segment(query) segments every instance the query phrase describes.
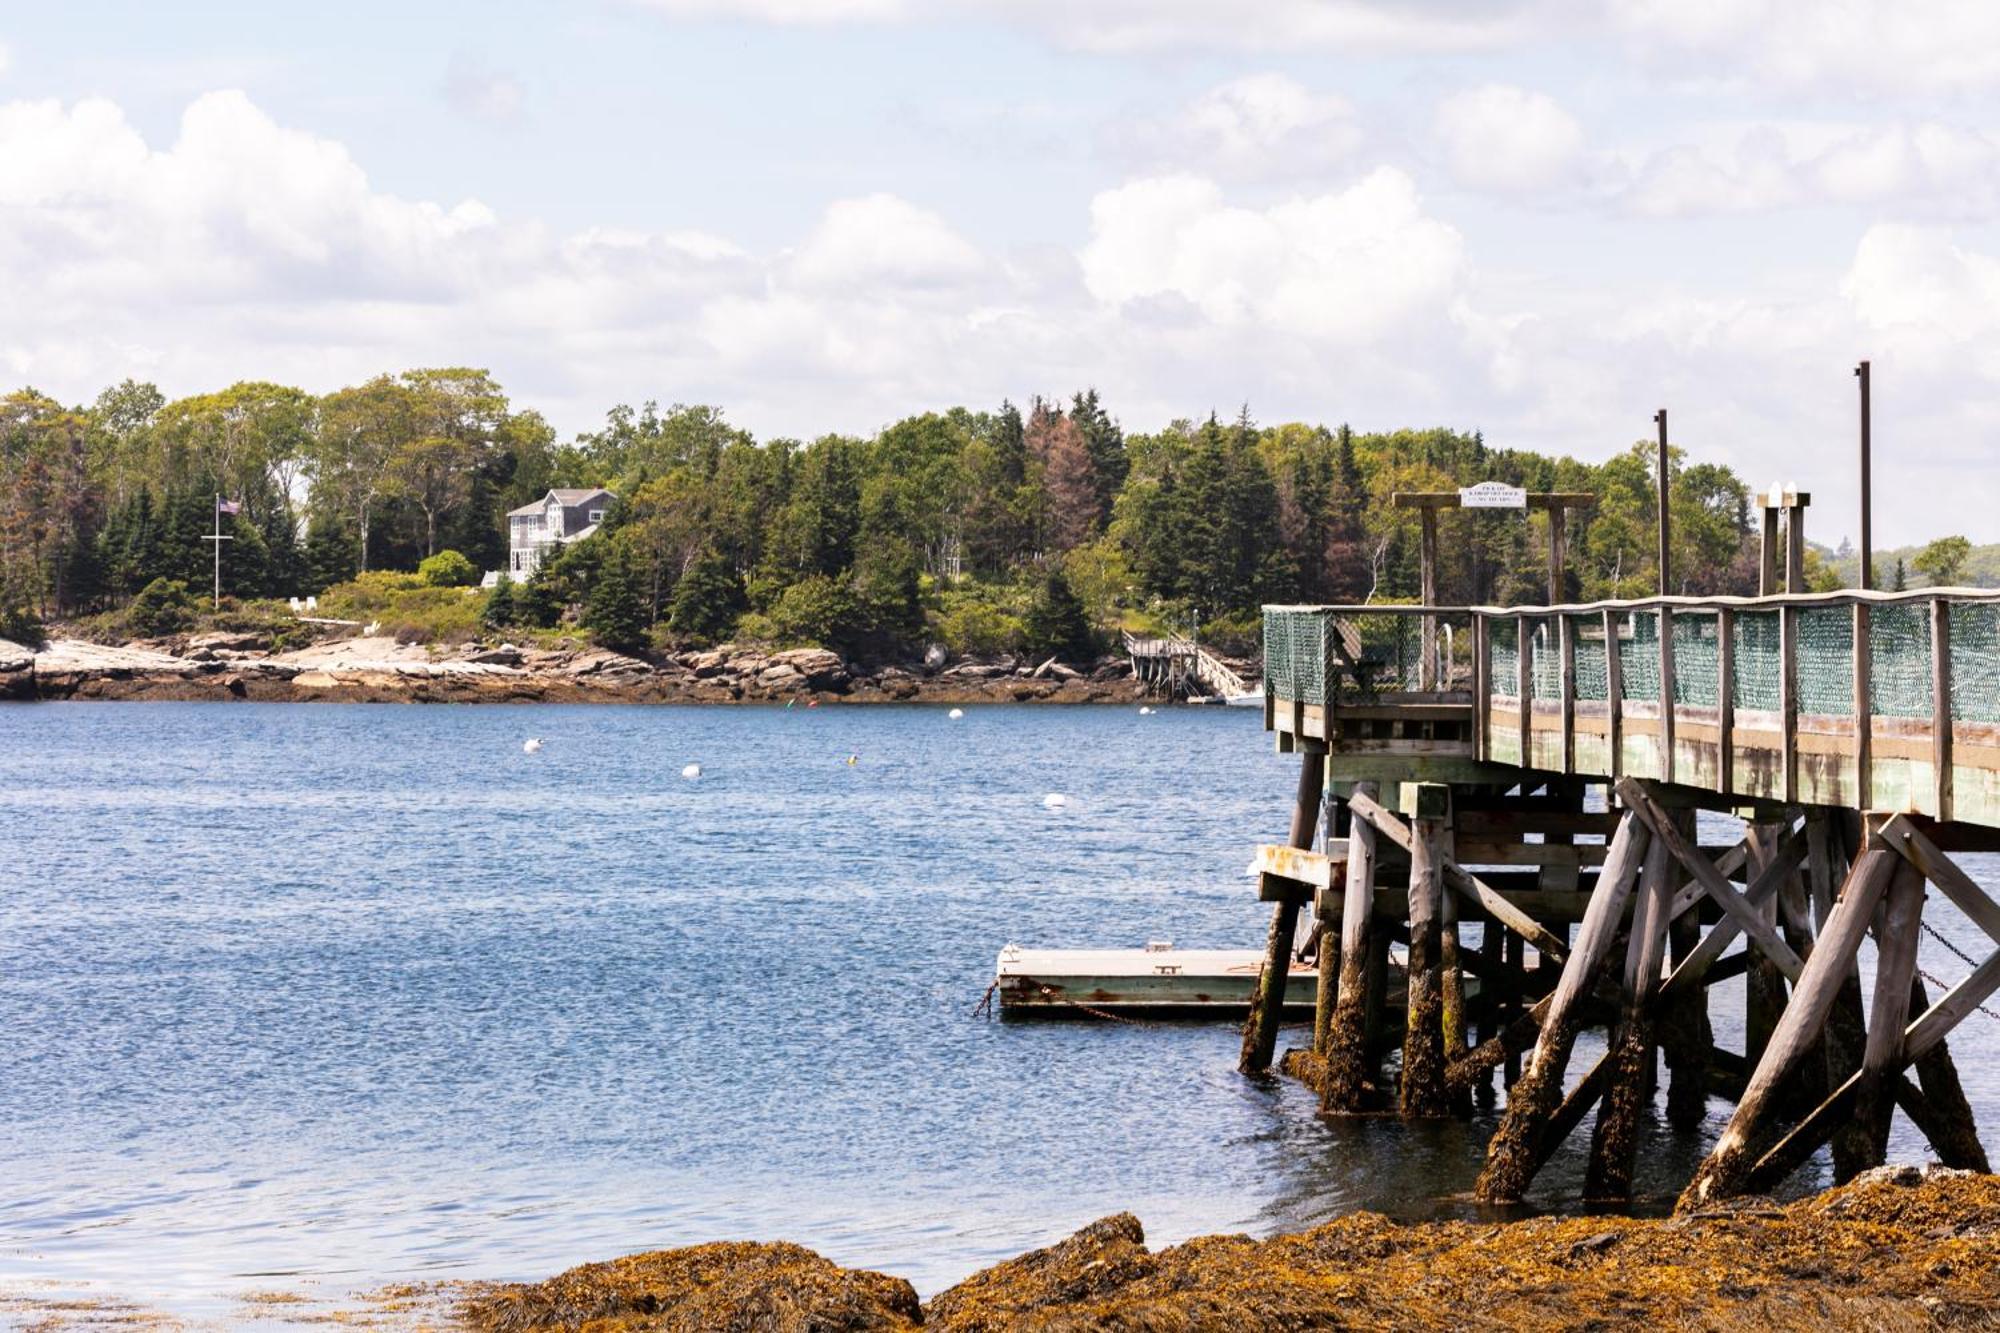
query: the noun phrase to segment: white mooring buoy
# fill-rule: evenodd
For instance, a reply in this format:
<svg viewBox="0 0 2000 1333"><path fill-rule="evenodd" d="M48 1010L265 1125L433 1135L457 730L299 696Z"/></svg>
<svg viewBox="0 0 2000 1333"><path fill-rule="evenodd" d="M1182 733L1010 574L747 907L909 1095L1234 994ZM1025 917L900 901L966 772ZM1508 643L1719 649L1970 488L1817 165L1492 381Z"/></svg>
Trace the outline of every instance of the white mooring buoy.
<svg viewBox="0 0 2000 1333"><path fill-rule="evenodd" d="M681 777L691 781L699 778L702 774L701 766L697 763L688 763L681 771Z"/></svg>
<svg viewBox="0 0 2000 1333"><path fill-rule="evenodd" d="M526 753L533 754L539 752L543 747L544 741L540 738L530 738L523 742L522 750Z"/></svg>
<svg viewBox="0 0 2000 1333"><path fill-rule="evenodd" d="M1045 808L1052 809L1058 809L1066 807L1069 799L1062 793L1050 793L1045 795L1042 802Z"/></svg>
<svg viewBox="0 0 2000 1333"><path fill-rule="evenodd" d="M955 720L962 719L965 714L961 708L954 707L948 711L948 718Z"/></svg>

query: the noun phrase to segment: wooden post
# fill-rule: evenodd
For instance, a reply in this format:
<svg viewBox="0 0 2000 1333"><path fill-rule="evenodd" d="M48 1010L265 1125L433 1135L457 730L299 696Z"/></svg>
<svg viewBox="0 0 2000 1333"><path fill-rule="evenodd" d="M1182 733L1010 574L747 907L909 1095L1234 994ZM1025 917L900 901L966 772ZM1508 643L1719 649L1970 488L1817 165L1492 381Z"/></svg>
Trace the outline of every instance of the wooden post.
<svg viewBox="0 0 2000 1333"><path fill-rule="evenodd" d="M1745 1059L1754 1067L1764 1056L1772 1033L1776 1030L1787 1001L1785 979L1772 960L1759 951L1752 949L1746 972L1746 990ZM1770 868L1778 856L1782 831L1768 825L1752 824L1746 830L1745 840L1749 853L1746 876L1752 878ZM1775 925L1777 918L1777 902L1775 892L1757 905L1758 912L1766 921Z"/></svg>
<svg viewBox="0 0 2000 1333"><path fill-rule="evenodd" d="M1558 629L1560 658L1560 688L1562 771L1567 775L1576 772L1575 737L1576 677L1574 628L1572 616L1560 615L1555 618Z"/></svg>
<svg viewBox="0 0 2000 1333"><path fill-rule="evenodd" d="M1822 935L1804 969L1790 1002L1763 1058L1757 1064L1727 1128L1681 1197L1677 1209L1686 1211L1741 1192L1754 1166L1753 1148L1766 1129L1765 1122L1791 1069L1805 1056L1836 997L1846 971L1897 868L1896 854L1882 848L1871 848L1855 862Z"/></svg>
<svg viewBox="0 0 2000 1333"><path fill-rule="evenodd" d="M1873 588L1872 554L1871 399L1870 362L1864 359L1858 363L1855 371L1859 384L1859 476L1860 498L1859 527L1859 576L1857 586L1864 591ZM1864 795L1859 808L1870 808L1870 803Z"/></svg>
<svg viewBox="0 0 2000 1333"><path fill-rule="evenodd" d="M1760 502L1762 516L1761 539L1759 553L1759 576L1758 593L1759 597L1774 595L1779 589L1778 579L1779 565L1778 546L1780 509L1765 500Z"/></svg>
<svg viewBox="0 0 2000 1333"><path fill-rule="evenodd" d="M1601 612L1606 646L1607 714L1607 737L1609 749L1608 775L1614 783L1623 771L1622 740L1622 665L1618 634L1618 620L1621 613L1611 610Z"/></svg>
<svg viewBox="0 0 2000 1333"><path fill-rule="evenodd" d="M1504 1118L1490 1143L1487 1161L1475 1187L1476 1197L1489 1202L1517 1202L1555 1145L1546 1141L1550 1120L1562 1101L1563 1080L1579 1026L1579 1004L1593 989L1620 923L1623 910L1651 840L1645 825L1630 811L1619 823L1571 954L1557 984L1530 1064L1512 1089Z"/></svg>
<svg viewBox="0 0 2000 1333"><path fill-rule="evenodd" d="M1534 767L1532 752L1533 639L1527 616L1517 617L1517 686L1519 719L1520 766L1525 769Z"/></svg>
<svg viewBox="0 0 2000 1333"><path fill-rule="evenodd" d="M1500 1015L1503 1032L1522 1016L1522 992L1525 979L1525 938L1510 932L1503 932L1502 936L1506 978L1504 1006ZM1503 1083L1510 1089L1517 1083L1522 1071L1521 1058L1518 1051L1508 1048L1503 1059Z"/></svg>
<svg viewBox="0 0 2000 1333"><path fill-rule="evenodd" d="M1264 965L1246 1024L1239 1062L1239 1071L1253 1075L1268 1070L1274 1054L1277 1032L1281 1021L1301 900L1294 893L1283 893L1274 908ZM1326 769L1326 754L1308 751L1301 755L1301 767L1289 838L1290 847L1310 850L1320 819Z"/></svg>
<svg viewBox="0 0 2000 1333"><path fill-rule="evenodd" d="M1660 595L1665 596L1671 592L1670 556L1671 552L1670 529L1670 470L1667 409L1663 408L1657 411L1655 418L1658 429L1657 478L1658 538L1658 574Z"/></svg>
<svg viewBox="0 0 2000 1333"><path fill-rule="evenodd" d="M1566 555L1566 507L1557 504L1548 511L1550 534L1548 583L1548 603L1551 607L1563 604L1566 600L1565 577Z"/></svg>
<svg viewBox="0 0 2000 1333"><path fill-rule="evenodd" d="M1652 1062L1655 1004L1674 888L1669 876L1670 858L1665 841L1654 839L1647 848L1628 941L1624 980L1624 1002L1610 1039L1607 1079L1592 1142L1585 1189L1587 1200L1628 1199L1636 1155L1639 1118L1644 1104L1650 1100L1645 1074Z"/></svg>
<svg viewBox="0 0 2000 1333"><path fill-rule="evenodd" d="M1893 1098L1883 1083L1899 1073L1917 954L1925 883L1920 870L1900 857L1876 928L1877 970L1854 1118L1868 1135L1871 1165L1880 1165L1886 1154Z"/></svg>
<svg viewBox="0 0 2000 1333"><path fill-rule="evenodd" d="M1472 722L1474 759L1484 761L1489 757L1490 714L1491 700L1488 620L1484 614L1474 613L1472 620L1473 640L1473 709Z"/></svg>
<svg viewBox="0 0 2000 1333"><path fill-rule="evenodd" d="M1779 609L1780 643L1780 701L1782 744L1782 798L1788 804L1798 801L1798 716L1799 712L1797 676L1798 610L1788 604Z"/></svg>
<svg viewBox="0 0 2000 1333"><path fill-rule="evenodd" d="M1342 964L1342 930L1344 899L1344 886L1321 889L1315 903L1320 943L1316 961L1317 975L1312 1052L1323 1060L1329 1048L1333 1013L1337 1000L1339 976ZM1351 838L1352 818L1343 799L1329 809L1329 817L1322 836L1322 844L1330 856L1338 838Z"/></svg>
<svg viewBox="0 0 2000 1333"><path fill-rule="evenodd" d="M1934 773L1934 814L1941 823L1953 819L1953 729L1950 604L1941 597L1931 600L1932 677L1933 681L1932 758Z"/></svg>
<svg viewBox="0 0 2000 1333"><path fill-rule="evenodd" d="M1461 1059L1468 1051L1468 1015L1464 984L1463 944L1461 940L1459 894L1443 891L1440 904L1440 974L1441 978L1444 1068L1448 1071L1453 1061ZM1451 1109L1455 1114L1469 1115L1471 1111L1470 1091L1461 1087L1451 1093ZM1448 821L1442 834L1441 855L1436 858L1440 870L1453 845L1452 826Z"/></svg>
<svg viewBox="0 0 2000 1333"><path fill-rule="evenodd" d="M1807 592L1804 568L1805 541L1804 532L1804 516L1807 499L1805 495L1788 493L1785 523L1786 547L1785 592L1794 594Z"/></svg>
<svg viewBox="0 0 2000 1333"><path fill-rule="evenodd" d="M1859 601L1852 607L1852 636L1853 654L1851 678L1853 690L1855 787L1851 803L1855 809L1875 809L1872 759L1873 737L1872 708L1871 609L1867 602Z"/></svg>
<svg viewBox="0 0 2000 1333"><path fill-rule="evenodd" d="M1356 1114L1366 1109L1368 1063L1366 1053L1367 974L1372 953L1374 872L1377 831L1369 819L1354 809L1355 797L1372 798L1377 791L1374 782L1357 782L1350 797L1350 831L1342 916L1341 967L1327 1050L1326 1078L1322 1091L1322 1110L1337 1114Z"/></svg>
<svg viewBox="0 0 2000 1333"><path fill-rule="evenodd" d="M1445 1093L1444 1000L1439 970L1443 881L1451 788L1442 784L1426 783L1418 785L1412 823L1409 889L1409 945L1406 978L1406 1015L1400 1107L1404 1119L1442 1118L1449 1111Z"/></svg>
<svg viewBox="0 0 2000 1333"><path fill-rule="evenodd" d="M1718 791L1729 793L1735 791L1734 696L1735 672L1734 647L1734 609L1726 607L1718 608L1716 623L1718 642Z"/></svg>
<svg viewBox="0 0 2000 1333"><path fill-rule="evenodd" d="M1420 570L1422 605L1427 608L1437 606L1438 509L1430 507L1420 508L1421 537ZM1438 688L1436 677L1437 620L1434 614L1427 613L1422 616L1418 689L1426 691Z"/></svg>
<svg viewBox="0 0 2000 1333"><path fill-rule="evenodd" d="M1713 1043L1706 986L1692 985L1665 998L1660 1017L1661 1042L1667 1054L1670 1073L1667 1102L1667 1121L1673 1128L1686 1131L1698 1128L1706 1118L1709 1058ZM1695 903L1673 918L1669 927L1672 963L1676 968L1693 953L1700 940L1699 903ZM1693 841L1694 811L1677 812L1683 834Z"/></svg>
<svg viewBox="0 0 2000 1333"><path fill-rule="evenodd" d="M1676 780L1675 734L1675 693L1672 610L1662 601L1656 618L1659 640L1661 776L1664 782L1671 784Z"/></svg>
<svg viewBox="0 0 2000 1333"><path fill-rule="evenodd" d="M1924 1129L1944 1166L1990 1173L1991 1166L1976 1131L1973 1114L1945 1042L1941 1040L1916 1058L1915 1065L1923 1093L1936 1115L1935 1124ZM1931 1006L1920 976L1912 974L1909 1012L1923 1013Z"/></svg>

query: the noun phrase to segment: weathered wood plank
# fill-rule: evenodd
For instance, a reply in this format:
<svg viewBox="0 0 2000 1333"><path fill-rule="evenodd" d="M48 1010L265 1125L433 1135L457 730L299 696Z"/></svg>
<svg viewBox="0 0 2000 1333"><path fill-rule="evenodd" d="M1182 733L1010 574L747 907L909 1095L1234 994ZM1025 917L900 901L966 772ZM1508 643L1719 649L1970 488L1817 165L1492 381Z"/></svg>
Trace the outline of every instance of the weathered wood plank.
<svg viewBox="0 0 2000 1333"><path fill-rule="evenodd" d="M1261 1073L1269 1068L1274 1054L1277 1033L1282 1017L1291 956L1301 901L1288 896L1275 904L1267 945L1265 962L1244 1031L1238 1070L1247 1074ZM1292 847L1309 850L1321 820L1327 762L1321 756L1309 755L1302 757L1289 838Z"/></svg>
<svg viewBox="0 0 2000 1333"><path fill-rule="evenodd" d="M1326 1055L1326 1080L1321 1090L1323 1111L1334 1114L1358 1114L1367 1109L1368 1069L1366 1046L1367 995L1370 958L1373 953L1373 902L1377 831L1360 804L1372 801L1378 787L1372 781L1357 782L1349 796L1350 825L1342 922L1341 970Z"/></svg>

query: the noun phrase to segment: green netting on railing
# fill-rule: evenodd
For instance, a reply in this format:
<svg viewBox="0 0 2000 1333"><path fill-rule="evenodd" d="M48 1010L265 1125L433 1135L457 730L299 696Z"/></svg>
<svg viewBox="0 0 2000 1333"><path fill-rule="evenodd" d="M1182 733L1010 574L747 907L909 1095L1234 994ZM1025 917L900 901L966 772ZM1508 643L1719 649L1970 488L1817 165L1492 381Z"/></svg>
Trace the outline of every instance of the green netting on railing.
<svg viewBox="0 0 2000 1333"><path fill-rule="evenodd" d="M1518 652L1517 648L1518 624L1514 619L1495 619L1487 621L1488 663L1488 683L1492 694L1511 696L1516 693L1518 677Z"/></svg>
<svg viewBox="0 0 2000 1333"><path fill-rule="evenodd" d="M1741 611L1734 616L1732 654L1733 683L1732 707L1739 710L1778 710L1782 705L1780 614L1776 611Z"/></svg>
<svg viewBox="0 0 2000 1333"><path fill-rule="evenodd" d="M1533 648L1532 671L1532 698L1546 700L1561 700L1562 660L1557 617L1530 618L1527 622Z"/></svg>
<svg viewBox="0 0 2000 1333"><path fill-rule="evenodd" d="M1263 616L1266 691L1277 697L1321 704L1325 702L1325 677L1331 616L1320 612L1266 609Z"/></svg>
<svg viewBox="0 0 2000 1333"><path fill-rule="evenodd" d="M1847 716L1854 712L1853 681L1853 611L1847 607L1808 607L1796 612L1797 643L1795 665L1798 708L1801 713Z"/></svg>
<svg viewBox="0 0 2000 1333"><path fill-rule="evenodd" d="M1932 651L1928 603L1877 605L1870 612L1871 709L1878 716L1925 718L1932 716Z"/></svg>
<svg viewBox="0 0 2000 1333"><path fill-rule="evenodd" d="M1602 702L1608 699L1608 676L1604 641L1601 635L1601 620L1597 617L1570 617L1571 630L1574 641L1576 699Z"/></svg>
<svg viewBox="0 0 2000 1333"><path fill-rule="evenodd" d="M1950 663L1952 687L1952 716L1956 721L2000 723L2000 603L1953 603L1950 607Z"/></svg>
<svg viewBox="0 0 2000 1333"><path fill-rule="evenodd" d="M1620 634L1619 643L1621 670L1621 699L1658 702L1660 696L1659 653L1659 616L1653 611L1631 611L1626 616L1629 632Z"/></svg>
<svg viewBox="0 0 2000 1333"><path fill-rule="evenodd" d="M1695 612L1677 612L1672 615L1674 670L1674 702L1678 705L1714 707L1719 705L1719 617L1713 613Z"/></svg>

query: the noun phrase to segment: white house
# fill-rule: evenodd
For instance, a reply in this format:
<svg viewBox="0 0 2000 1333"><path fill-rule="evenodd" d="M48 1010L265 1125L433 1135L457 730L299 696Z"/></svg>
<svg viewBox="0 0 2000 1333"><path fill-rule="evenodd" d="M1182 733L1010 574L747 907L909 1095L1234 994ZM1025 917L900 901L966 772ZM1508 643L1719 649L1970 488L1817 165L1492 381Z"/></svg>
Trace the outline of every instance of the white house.
<svg viewBox="0 0 2000 1333"><path fill-rule="evenodd" d="M600 489L551 489L543 499L508 512L509 549L506 573L515 583L527 580L555 548L594 535L614 500L609 491Z"/></svg>

